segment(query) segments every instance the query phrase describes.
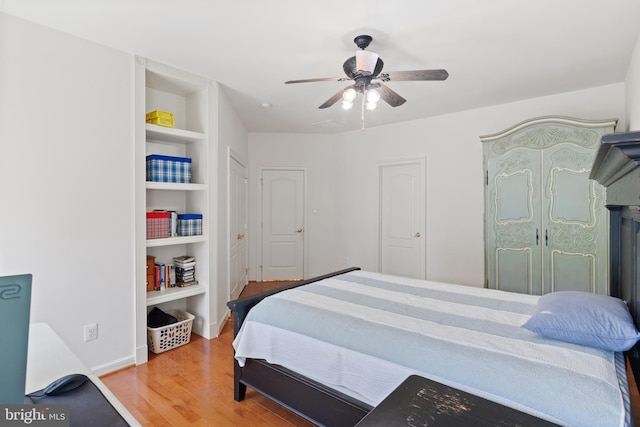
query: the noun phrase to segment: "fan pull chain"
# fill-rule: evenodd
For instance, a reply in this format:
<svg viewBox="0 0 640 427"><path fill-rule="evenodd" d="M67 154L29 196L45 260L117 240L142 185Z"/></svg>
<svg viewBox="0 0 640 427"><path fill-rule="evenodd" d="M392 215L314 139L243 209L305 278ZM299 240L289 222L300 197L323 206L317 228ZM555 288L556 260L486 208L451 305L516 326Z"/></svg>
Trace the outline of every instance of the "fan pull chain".
<svg viewBox="0 0 640 427"><path fill-rule="evenodd" d="M361 130L364 131L365 129L365 118L364 120L365 114L365 107L366 93L366 89L363 93L362 99L361 114L361 118L362 126Z"/></svg>

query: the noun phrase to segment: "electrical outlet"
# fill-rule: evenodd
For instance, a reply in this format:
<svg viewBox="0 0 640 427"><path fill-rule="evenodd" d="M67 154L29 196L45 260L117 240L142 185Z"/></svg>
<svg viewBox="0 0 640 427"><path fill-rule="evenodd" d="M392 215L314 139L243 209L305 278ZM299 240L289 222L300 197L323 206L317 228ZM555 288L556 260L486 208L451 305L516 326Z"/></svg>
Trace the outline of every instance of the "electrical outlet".
<svg viewBox="0 0 640 427"><path fill-rule="evenodd" d="M89 324L84 326L84 342L88 341L95 340L98 338L98 327L97 323L92 323L94 324Z"/></svg>

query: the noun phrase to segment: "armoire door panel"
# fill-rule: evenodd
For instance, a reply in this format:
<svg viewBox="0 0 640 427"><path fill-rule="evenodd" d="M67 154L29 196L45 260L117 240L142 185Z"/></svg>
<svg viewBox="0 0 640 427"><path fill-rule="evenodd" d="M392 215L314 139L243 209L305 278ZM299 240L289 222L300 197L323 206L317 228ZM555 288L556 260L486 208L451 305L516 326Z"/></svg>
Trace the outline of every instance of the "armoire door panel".
<svg viewBox="0 0 640 427"><path fill-rule="evenodd" d="M539 164L538 159L525 152L517 152L507 158L489 165L489 175L488 179L492 181L492 189L489 195L487 210L491 218L490 238L495 240L496 248L506 247L530 247L534 242L535 229L539 227L539 207L535 201L539 193L533 190L536 185L534 176Z"/></svg>
<svg viewBox="0 0 640 427"><path fill-rule="evenodd" d="M496 251L495 256L495 263L494 267L496 288L502 290L523 293L534 293L533 287L534 275L539 282L539 277L533 269L532 260L532 251L528 249L515 249L501 248Z"/></svg>
<svg viewBox="0 0 640 427"><path fill-rule="evenodd" d="M603 203L594 190L594 186L600 186L596 182L589 180L589 176L594 155L595 146L590 149L567 143L560 143L541 152L543 165L542 166L543 174L546 170L545 204L549 212L548 217L551 221L569 223L578 223L584 226L594 226L597 218L597 206Z"/></svg>
<svg viewBox="0 0 640 427"><path fill-rule="evenodd" d="M583 291L592 293L596 291L596 272L595 257L591 255L568 253L556 250L551 252L550 259L549 280L545 280L546 288L543 293L562 291Z"/></svg>
<svg viewBox="0 0 640 427"><path fill-rule="evenodd" d="M533 218L532 193L532 188L531 183L532 179L530 170L522 170L511 174L500 174L495 177L495 222L504 224L510 222L531 221Z"/></svg>
<svg viewBox="0 0 640 427"><path fill-rule="evenodd" d="M592 227L595 223L595 218L594 205L595 199L592 191L593 183L588 180L588 171L583 172L567 169L553 168L550 173L549 192L551 205L549 211L550 221L564 223L577 224Z"/></svg>

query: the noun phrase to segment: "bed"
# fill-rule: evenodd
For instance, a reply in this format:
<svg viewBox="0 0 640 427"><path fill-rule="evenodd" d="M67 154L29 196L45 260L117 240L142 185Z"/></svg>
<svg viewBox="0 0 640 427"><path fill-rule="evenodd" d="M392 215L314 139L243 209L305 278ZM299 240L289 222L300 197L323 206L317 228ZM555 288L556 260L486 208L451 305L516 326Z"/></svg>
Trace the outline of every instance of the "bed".
<svg viewBox="0 0 640 427"><path fill-rule="evenodd" d="M319 425L353 426L402 380L415 373L562 425L630 425L630 408L624 354L635 372L640 365L636 337L629 336L629 351L607 349L549 338L521 326L538 317L541 297L394 277L352 268L335 272L278 289L227 303L233 312L236 355L234 374L234 399L241 401L250 387ZM640 306L638 299L640 210L632 204L640 204L640 178L632 153L640 152L640 140L629 144L629 139L606 142L604 137L591 176L613 190L608 192L611 226L611 295L625 301L634 320L639 318Z"/></svg>

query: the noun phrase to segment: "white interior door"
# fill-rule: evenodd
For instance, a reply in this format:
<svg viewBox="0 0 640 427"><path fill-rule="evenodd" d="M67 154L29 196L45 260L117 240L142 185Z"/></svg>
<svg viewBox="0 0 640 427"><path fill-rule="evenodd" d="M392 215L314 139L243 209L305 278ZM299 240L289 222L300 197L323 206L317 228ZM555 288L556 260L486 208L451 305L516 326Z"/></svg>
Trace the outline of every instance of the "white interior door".
<svg viewBox="0 0 640 427"><path fill-rule="evenodd" d="M424 163L421 159L415 161L380 165L380 272L421 279L425 279L426 266L425 253L425 222Z"/></svg>
<svg viewBox="0 0 640 427"><path fill-rule="evenodd" d="M262 227L261 236L262 280L294 280L304 278L304 216L305 174L304 170L275 169L263 169L261 176L261 205Z"/></svg>
<svg viewBox="0 0 640 427"><path fill-rule="evenodd" d="M248 280L248 247L247 243L248 217L248 189L247 168L231 155L229 157L229 253L230 258L229 267L230 298L234 299L238 298Z"/></svg>

